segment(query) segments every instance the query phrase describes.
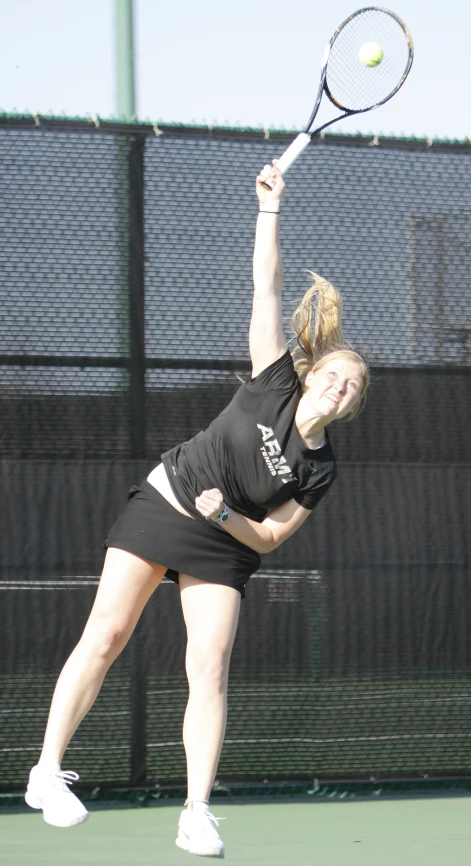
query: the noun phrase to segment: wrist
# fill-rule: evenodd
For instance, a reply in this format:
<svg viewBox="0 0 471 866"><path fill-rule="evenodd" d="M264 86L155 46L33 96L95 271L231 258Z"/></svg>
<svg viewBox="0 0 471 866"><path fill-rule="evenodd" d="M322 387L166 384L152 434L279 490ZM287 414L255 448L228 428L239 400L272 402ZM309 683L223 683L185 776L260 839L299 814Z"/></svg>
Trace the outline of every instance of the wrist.
<svg viewBox="0 0 471 866"><path fill-rule="evenodd" d="M227 520L230 514L229 508L228 508L227 504L223 503L223 506L221 511L217 517L211 519L215 522L220 523L225 523Z"/></svg>
<svg viewBox="0 0 471 866"><path fill-rule="evenodd" d="M280 206L281 204L280 200L277 200L264 203L260 203L259 209L259 213L266 213L279 214L280 210Z"/></svg>

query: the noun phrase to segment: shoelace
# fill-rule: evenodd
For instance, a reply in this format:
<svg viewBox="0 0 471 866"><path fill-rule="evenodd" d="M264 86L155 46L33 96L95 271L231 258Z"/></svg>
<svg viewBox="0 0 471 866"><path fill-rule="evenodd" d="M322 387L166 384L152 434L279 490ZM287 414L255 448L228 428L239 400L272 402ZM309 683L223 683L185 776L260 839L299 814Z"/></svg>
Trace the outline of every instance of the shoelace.
<svg viewBox="0 0 471 866"><path fill-rule="evenodd" d="M206 817L207 817L213 826L210 827L211 831L215 830L217 833L216 829L221 821L225 820L225 817L217 817L212 814L209 809L201 813Z"/></svg>
<svg viewBox="0 0 471 866"><path fill-rule="evenodd" d="M74 771L57 771L51 774L53 781L54 786L59 789L63 791L69 792L69 788L67 786L71 784L79 779L79 775Z"/></svg>

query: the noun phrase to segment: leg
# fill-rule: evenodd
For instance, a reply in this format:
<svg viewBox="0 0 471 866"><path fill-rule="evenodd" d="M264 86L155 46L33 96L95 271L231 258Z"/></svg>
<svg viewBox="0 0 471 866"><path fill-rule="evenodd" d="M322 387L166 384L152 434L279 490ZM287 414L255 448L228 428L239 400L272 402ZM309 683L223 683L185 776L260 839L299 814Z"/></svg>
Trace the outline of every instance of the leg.
<svg viewBox="0 0 471 866"><path fill-rule="evenodd" d="M45 768L60 764L65 750L76 729L95 701L106 673L113 662L129 640L146 603L164 576L166 568L115 548L110 548L107 552L104 568L93 608L81 639L64 666L56 686L39 765Z"/></svg>
<svg viewBox="0 0 471 866"><path fill-rule="evenodd" d="M186 667L190 690L183 728L183 737L187 759L188 785L188 801L208 801L216 773L225 731L227 715L227 687L230 659L238 621L241 597L238 591L230 587L210 583L180 574L181 597L188 638Z"/></svg>

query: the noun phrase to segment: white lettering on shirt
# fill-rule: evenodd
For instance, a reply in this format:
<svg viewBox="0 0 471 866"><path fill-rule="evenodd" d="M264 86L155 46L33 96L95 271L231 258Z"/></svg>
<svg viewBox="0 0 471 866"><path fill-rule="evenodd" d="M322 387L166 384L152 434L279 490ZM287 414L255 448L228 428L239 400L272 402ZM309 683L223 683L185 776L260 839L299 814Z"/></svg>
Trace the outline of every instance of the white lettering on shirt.
<svg viewBox="0 0 471 866"><path fill-rule="evenodd" d="M264 442L271 437L273 437L273 431L271 427L266 427L260 424L257 424L257 426L262 432L262 436L263 442Z"/></svg>
<svg viewBox="0 0 471 866"><path fill-rule="evenodd" d="M274 476L279 475L283 483L288 483L296 479L282 452L280 445L274 435L272 428L257 424L262 433L262 439L264 444L260 449L263 457L270 472Z"/></svg>

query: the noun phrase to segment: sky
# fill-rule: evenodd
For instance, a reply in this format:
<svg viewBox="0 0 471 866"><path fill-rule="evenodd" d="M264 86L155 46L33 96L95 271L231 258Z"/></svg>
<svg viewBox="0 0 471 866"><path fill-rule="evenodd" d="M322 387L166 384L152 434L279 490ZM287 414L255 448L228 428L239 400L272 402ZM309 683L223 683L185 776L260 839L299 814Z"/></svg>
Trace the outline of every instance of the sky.
<svg viewBox="0 0 471 866"><path fill-rule="evenodd" d="M137 115L155 121L300 130L305 126L315 98L324 48L337 26L358 7L350 0L330 0L322 3L305 0L241 0L234 4L221 0L134 0L136 95ZM0 110L74 116L116 117L115 0L0 0L0 25L3 38L0 60ZM471 74L469 40L471 32L471 4L461 0L387 0L389 7L405 21L414 39L415 56L413 68L404 86L391 101L372 112L342 121L332 131L460 139L471 138L471 111L469 105Z"/></svg>

